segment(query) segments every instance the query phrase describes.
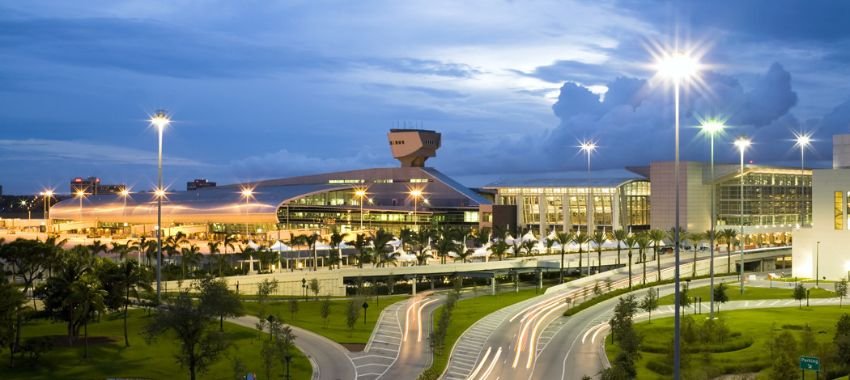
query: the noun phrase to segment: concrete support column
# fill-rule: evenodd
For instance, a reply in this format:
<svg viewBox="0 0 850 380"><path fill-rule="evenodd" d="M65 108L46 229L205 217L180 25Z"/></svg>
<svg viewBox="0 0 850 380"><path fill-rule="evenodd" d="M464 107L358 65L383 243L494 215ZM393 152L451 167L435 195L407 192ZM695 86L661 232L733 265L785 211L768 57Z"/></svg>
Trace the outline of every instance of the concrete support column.
<svg viewBox="0 0 850 380"><path fill-rule="evenodd" d="M518 293L519 291L519 279L518 272L516 272L514 273L515 287L515 292Z"/></svg>
<svg viewBox="0 0 850 380"><path fill-rule="evenodd" d="M431 277L430 280L430 285L432 292L435 288L435 281L433 277Z"/></svg>
<svg viewBox="0 0 850 380"><path fill-rule="evenodd" d="M564 232L569 231L571 225L570 218L569 197L566 195L562 195L562 204L563 230Z"/></svg>
<svg viewBox="0 0 850 380"><path fill-rule="evenodd" d="M541 194L538 198L539 206L539 235L544 237L547 233L548 229L548 222L547 218L548 212L548 205L546 201L546 196Z"/></svg>
<svg viewBox="0 0 850 380"><path fill-rule="evenodd" d="M495 274L491 279L491 295L496 295L496 285Z"/></svg>
<svg viewBox="0 0 850 380"><path fill-rule="evenodd" d="M522 232L522 227L524 227L525 223L523 219L524 209L524 195L516 195L516 202L517 218L515 226L516 228L517 234L516 238L519 238L519 236Z"/></svg>
<svg viewBox="0 0 850 380"><path fill-rule="evenodd" d="M615 230L620 229L622 226L620 218L620 202L619 189L612 196L612 232Z"/></svg>
<svg viewBox="0 0 850 380"><path fill-rule="evenodd" d="M417 291L417 281L416 277L413 278L412 291L412 295L415 296Z"/></svg>
<svg viewBox="0 0 850 380"><path fill-rule="evenodd" d="M538 270L538 290L542 290L543 284L543 271L539 269Z"/></svg>

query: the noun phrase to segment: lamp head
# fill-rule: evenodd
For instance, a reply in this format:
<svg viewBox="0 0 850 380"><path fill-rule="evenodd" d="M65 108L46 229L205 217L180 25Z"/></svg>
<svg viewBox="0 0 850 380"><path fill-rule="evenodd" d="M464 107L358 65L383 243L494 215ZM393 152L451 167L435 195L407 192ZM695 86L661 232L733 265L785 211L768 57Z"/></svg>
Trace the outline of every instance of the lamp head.
<svg viewBox="0 0 850 380"><path fill-rule="evenodd" d="M411 197L418 198L422 197L423 193L422 189L416 188L412 188L409 193Z"/></svg>
<svg viewBox="0 0 850 380"><path fill-rule="evenodd" d="M734 145L740 150L738 151L743 151L751 145L751 140L748 138L743 136L738 138L734 141Z"/></svg>
<svg viewBox="0 0 850 380"><path fill-rule="evenodd" d="M715 135L723 131L727 127L721 121L717 120L708 120L700 124L701 130L705 133L709 135Z"/></svg>
<svg viewBox="0 0 850 380"><path fill-rule="evenodd" d="M119 194L120 196L125 198L129 196L130 194L130 193L129 189L125 188L122 188L119 192Z"/></svg>
<svg viewBox="0 0 850 380"><path fill-rule="evenodd" d="M254 188L253 187L249 187L245 186L247 187L242 187L241 192L242 197L249 199L253 197L254 192Z"/></svg>
<svg viewBox="0 0 850 380"><path fill-rule="evenodd" d="M589 140L585 140L580 143L579 147L582 152L587 153L591 153L595 151L597 147L597 144L593 141Z"/></svg>
<svg viewBox="0 0 850 380"><path fill-rule="evenodd" d="M79 198L83 198L87 195L83 189L79 189L75 191L74 195Z"/></svg>
<svg viewBox="0 0 850 380"><path fill-rule="evenodd" d="M165 198L166 194L166 190L163 188L157 188L156 190L155 188L154 194L156 198L161 199Z"/></svg>
<svg viewBox="0 0 850 380"><path fill-rule="evenodd" d="M45 189L42 193L43 196L47 198L52 198L54 195L55 194L53 190L51 189Z"/></svg>
<svg viewBox="0 0 850 380"><path fill-rule="evenodd" d="M156 128L161 131L165 128L170 124L170 119L165 110L158 110L154 114L149 121Z"/></svg>
<svg viewBox="0 0 850 380"><path fill-rule="evenodd" d="M355 196L356 196L361 199L365 197L367 194L367 193L366 189L358 188L357 190L356 188L354 192Z"/></svg>
<svg viewBox="0 0 850 380"><path fill-rule="evenodd" d="M803 149L807 148L812 143L812 139L810 134L806 133L795 133L795 145Z"/></svg>
<svg viewBox="0 0 850 380"><path fill-rule="evenodd" d="M700 65L697 59L685 52L681 52L677 51L672 53L665 53L660 56L655 65L657 71L661 76L678 81L684 80L694 76L700 71Z"/></svg>

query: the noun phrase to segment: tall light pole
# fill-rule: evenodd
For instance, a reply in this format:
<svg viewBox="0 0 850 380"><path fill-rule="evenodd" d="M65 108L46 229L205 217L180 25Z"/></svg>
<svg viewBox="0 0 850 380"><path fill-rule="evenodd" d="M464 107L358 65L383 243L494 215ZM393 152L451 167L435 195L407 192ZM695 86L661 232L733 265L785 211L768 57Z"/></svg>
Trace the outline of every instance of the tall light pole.
<svg viewBox="0 0 850 380"><path fill-rule="evenodd" d="M593 215L593 209L591 208L592 196L591 173L591 154L596 150L597 146L594 141L586 140L580 143L579 147L581 152L586 154L587 185L586 194L586 232L589 236ZM580 224L578 231L580 234Z"/></svg>
<svg viewBox="0 0 850 380"><path fill-rule="evenodd" d="M422 189L418 188L413 188L409 190L409 195L413 198L414 202L414 208L413 212L414 226L416 231L418 231L417 206L418 208L418 199L422 197L423 193Z"/></svg>
<svg viewBox="0 0 850 380"><path fill-rule="evenodd" d="M689 80L697 74L700 68L700 64L696 59L685 53L679 51L671 53L663 53L659 58L656 64L657 72L662 76L672 80L674 88L674 116L675 122L674 145L675 217L674 234L674 300L675 304L674 311L674 355L673 376L675 380L680 380L680 370L681 356L680 347L681 323L679 295L680 291L680 216L679 145L680 113L680 87L683 82Z"/></svg>
<svg viewBox="0 0 850 380"><path fill-rule="evenodd" d="M158 130L158 173L157 188L155 193L157 200L157 226L156 230L157 238L157 267L156 274L157 284L156 288L157 298L157 304L161 304L161 278L162 256L162 200L166 194L163 185L162 163L163 143L163 131L170 123L170 119L165 110L158 110L148 122Z"/></svg>
<svg viewBox="0 0 850 380"><path fill-rule="evenodd" d="M709 292L710 296L710 319L713 319L714 309L714 263L716 224L715 195L715 185L713 182L715 177L714 156L714 148L715 136L723 131L725 126L721 121L713 120L702 123L701 128L703 132L709 136L710 144L710 170L711 186L710 195L711 199L710 204L710 230L709 234L710 246L710 289L713 290Z"/></svg>
<svg viewBox="0 0 850 380"><path fill-rule="evenodd" d="M821 242L817 240L816 245L816 261L815 265L816 275L816 288L819 288L819 246Z"/></svg>
<svg viewBox="0 0 850 380"><path fill-rule="evenodd" d="M74 196L78 198L79 200L79 213L80 221L82 224L83 214L83 200L86 196L87 194L83 188L78 188L74 194Z"/></svg>
<svg viewBox="0 0 850 380"><path fill-rule="evenodd" d="M805 217L807 213L805 205L804 187L803 180L804 182L805 169L804 160L805 156L804 154L806 149L811 143L811 135L803 133L795 133L795 145L800 148L801 167L800 186L800 191L799 195L800 199L800 218L797 227L802 227L805 223Z"/></svg>
<svg viewBox="0 0 850 380"><path fill-rule="evenodd" d="M744 174L745 176L744 167L744 152L751 144L751 140L744 136L742 136L735 140L734 144L738 149L740 153L740 221L739 219L740 227L740 259L739 264L740 268L739 272L740 284L740 293L744 294L744 246L745 242L744 227Z"/></svg>
<svg viewBox="0 0 850 380"><path fill-rule="evenodd" d="M254 187L245 186L241 188L241 196L245 199L246 205L246 222L245 224L246 238L250 231L248 220L249 211L248 208L250 201L253 197L254 191ZM253 270L253 268L250 269Z"/></svg>
<svg viewBox="0 0 850 380"><path fill-rule="evenodd" d="M45 221L45 226L48 237L50 233L50 228L49 209L51 200L54 195L53 189L44 189L41 194L43 198L43 209Z"/></svg>
<svg viewBox="0 0 850 380"><path fill-rule="evenodd" d="M363 206L364 200L367 195L367 189L365 188L358 188L354 191L355 196L359 198L360 218L360 229L362 232L363 228Z"/></svg>

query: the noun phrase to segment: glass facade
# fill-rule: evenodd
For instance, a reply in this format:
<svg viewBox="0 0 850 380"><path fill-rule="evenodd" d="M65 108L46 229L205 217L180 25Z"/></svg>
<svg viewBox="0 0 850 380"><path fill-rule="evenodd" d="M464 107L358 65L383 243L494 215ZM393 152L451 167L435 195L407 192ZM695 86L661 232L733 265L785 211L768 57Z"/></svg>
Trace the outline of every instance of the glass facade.
<svg viewBox="0 0 850 380"><path fill-rule="evenodd" d="M741 177L737 176L717 184L717 221L718 225L771 226L791 226L799 224L807 225L811 223L811 175L792 174L785 172L751 172L745 174L743 178L743 210L741 210Z"/></svg>
<svg viewBox="0 0 850 380"><path fill-rule="evenodd" d="M649 225L650 204L650 188L649 181L637 180L628 182L620 186L604 187L593 187L588 195L588 187L497 187L496 205L518 205L520 225L535 228L543 225L560 230L566 223L566 228L575 230L587 227L587 212L592 212L594 225L598 228L604 228L610 231L615 226L620 228L635 227L641 228ZM592 197L591 205L587 201Z"/></svg>
<svg viewBox="0 0 850 380"><path fill-rule="evenodd" d="M844 230L844 202L842 192L836 191L834 194L834 230Z"/></svg>

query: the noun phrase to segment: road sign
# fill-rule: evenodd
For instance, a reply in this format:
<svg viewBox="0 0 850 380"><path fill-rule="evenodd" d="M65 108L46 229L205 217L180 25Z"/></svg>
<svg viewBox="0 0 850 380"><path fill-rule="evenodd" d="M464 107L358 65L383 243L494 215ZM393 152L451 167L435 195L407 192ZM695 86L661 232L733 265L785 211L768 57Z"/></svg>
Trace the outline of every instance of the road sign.
<svg viewBox="0 0 850 380"><path fill-rule="evenodd" d="M801 356L800 358L799 365L802 370L807 370L820 371L820 363L819 358L813 357Z"/></svg>

